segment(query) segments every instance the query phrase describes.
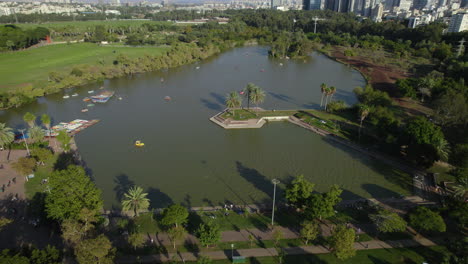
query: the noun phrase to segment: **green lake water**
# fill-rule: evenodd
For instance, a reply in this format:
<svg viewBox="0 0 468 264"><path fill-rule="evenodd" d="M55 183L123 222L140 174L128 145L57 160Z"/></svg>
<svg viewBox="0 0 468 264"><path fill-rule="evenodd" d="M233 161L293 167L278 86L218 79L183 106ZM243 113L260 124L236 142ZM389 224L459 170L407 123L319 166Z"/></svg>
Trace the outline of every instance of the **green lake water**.
<svg viewBox="0 0 468 264"><path fill-rule="evenodd" d="M98 85L92 85L65 92L69 94L77 92L80 96L63 99L64 93L50 95L24 107L0 112L0 121L17 128L26 126L20 119L27 110L39 115L46 113L51 115L54 123L76 119L101 119L100 123L87 129L76 136L79 151L98 187L102 189L106 207L119 207L118 195L133 184L141 186L148 192L152 207L163 207L173 202L180 202L190 206L203 206L233 203L271 202L273 188L270 179L277 178L281 180L279 197L286 181L301 173L316 184L316 190L325 191L333 184L339 184L345 191L343 197L349 199L363 197L389 197L409 194L408 176L367 156L331 142L304 129L285 122L269 123L260 129L240 130L225 130L209 121L209 117L224 109L224 96L233 89L239 91L249 82L255 83L267 92L265 103L260 106L266 109L276 109L319 108L321 94L319 85L324 83L338 87L333 100L343 100L350 105L357 102L352 90L356 87L365 85L365 81L361 74L320 54L314 54L306 61L268 59L265 47L244 47L231 50L206 61L169 70L106 81L104 87L117 93L107 104L97 104L87 114L79 111L87 104L81 101L91 88L97 91ZM138 138L145 143L145 148L136 148L133 144ZM164 96L170 96L173 101L165 102Z"/></svg>

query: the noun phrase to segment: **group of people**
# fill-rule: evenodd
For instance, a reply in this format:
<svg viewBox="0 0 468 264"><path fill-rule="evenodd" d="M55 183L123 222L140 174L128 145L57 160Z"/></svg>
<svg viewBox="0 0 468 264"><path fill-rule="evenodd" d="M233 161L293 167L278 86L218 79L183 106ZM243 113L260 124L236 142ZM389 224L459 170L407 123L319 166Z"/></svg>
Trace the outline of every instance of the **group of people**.
<svg viewBox="0 0 468 264"><path fill-rule="evenodd" d="M0 190L1 192L5 192L6 188L10 187L12 184L16 184L16 177L15 177L11 179L9 179L7 184L3 184Z"/></svg>

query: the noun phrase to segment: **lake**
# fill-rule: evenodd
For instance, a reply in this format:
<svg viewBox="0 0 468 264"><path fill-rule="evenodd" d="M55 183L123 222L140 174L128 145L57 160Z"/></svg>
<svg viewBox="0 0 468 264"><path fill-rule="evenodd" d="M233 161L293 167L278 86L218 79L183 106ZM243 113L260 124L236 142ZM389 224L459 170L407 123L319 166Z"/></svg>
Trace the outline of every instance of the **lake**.
<svg viewBox="0 0 468 264"><path fill-rule="evenodd" d="M89 168L98 187L102 189L106 208L119 207L118 196L132 184L141 186L148 192L152 207L163 207L173 202L182 203L188 206L205 206L222 204L226 202L240 204L256 202L270 202L273 190L271 179L276 178L282 182L279 186L279 198L287 182L295 175L303 174L316 185L316 191L325 191L333 184L339 184L345 191L343 197L349 199L364 197L386 197L410 194L407 186L401 183L409 176L363 154L333 143L304 129L285 122L271 123L259 129L225 130L212 123L209 118L224 108L225 95L231 91L241 91L249 81L263 88L267 94L264 104L259 105L265 109L294 109L319 108L321 97L320 84L325 83L338 89L332 100L344 100L349 106L357 102L352 90L356 87L365 85L365 80L360 73L321 54L313 54L308 60L275 60L268 58L266 47L253 46L234 49L202 62L173 69L106 81L104 85L106 89L115 91L116 95L106 104L98 104L85 113L79 112L86 104L82 100L90 89L98 90L99 85L91 85L44 97L33 103L20 108L0 112L0 121L16 128L25 126L21 118L28 110L39 116L46 112L52 117L54 123L76 119L101 119L100 123L87 129L76 136L79 152ZM146 144L144 148L135 148L134 141L141 140ZM78 92L78 96L63 100L62 95ZM167 102L163 99L168 95L173 99Z"/></svg>

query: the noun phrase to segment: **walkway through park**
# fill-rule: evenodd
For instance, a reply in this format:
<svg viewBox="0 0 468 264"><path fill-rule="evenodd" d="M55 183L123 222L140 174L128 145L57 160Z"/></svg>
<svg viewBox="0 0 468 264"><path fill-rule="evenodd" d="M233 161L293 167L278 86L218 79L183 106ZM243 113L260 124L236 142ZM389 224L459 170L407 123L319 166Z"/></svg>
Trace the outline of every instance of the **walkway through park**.
<svg viewBox="0 0 468 264"><path fill-rule="evenodd" d="M252 229L248 230L242 230L238 232L234 231L223 232L222 242L233 242L234 250L207 251L195 253L189 252L169 253L154 255L138 256L127 256L116 259L116 263L124 264L131 263L153 263L168 262L172 260L183 261L196 261L201 254L214 260L223 259L231 259L232 255L237 256L242 256L247 258L252 257L265 257L278 256L278 251L274 248L263 248L235 249L235 242L244 241L248 241L248 233L260 235L256 238L271 240L272 236L271 232L263 232L257 229ZM433 246L440 242L438 238L430 240L421 236L411 239L388 241L374 240L363 242L356 242L354 246L356 250L378 249L391 248L416 247L421 246ZM313 245L309 246L289 247L283 249L285 254L290 255L317 254L321 254L332 253L329 249L321 245ZM298 235L293 231L282 228L285 234L283 238L298 238ZM160 243L162 238L158 237Z"/></svg>

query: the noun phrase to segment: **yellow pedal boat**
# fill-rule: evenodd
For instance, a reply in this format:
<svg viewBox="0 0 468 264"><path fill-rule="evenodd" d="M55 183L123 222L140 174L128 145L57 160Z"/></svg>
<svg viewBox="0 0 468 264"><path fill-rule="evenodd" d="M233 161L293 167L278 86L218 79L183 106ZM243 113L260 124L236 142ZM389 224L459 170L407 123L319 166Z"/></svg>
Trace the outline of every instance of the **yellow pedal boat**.
<svg viewBox="0 0 468 264"><path fill-rule="evenodd" d="M138 139L135 143L135 146L138 147L143 147L145 144L139 140Z"/></svg>

